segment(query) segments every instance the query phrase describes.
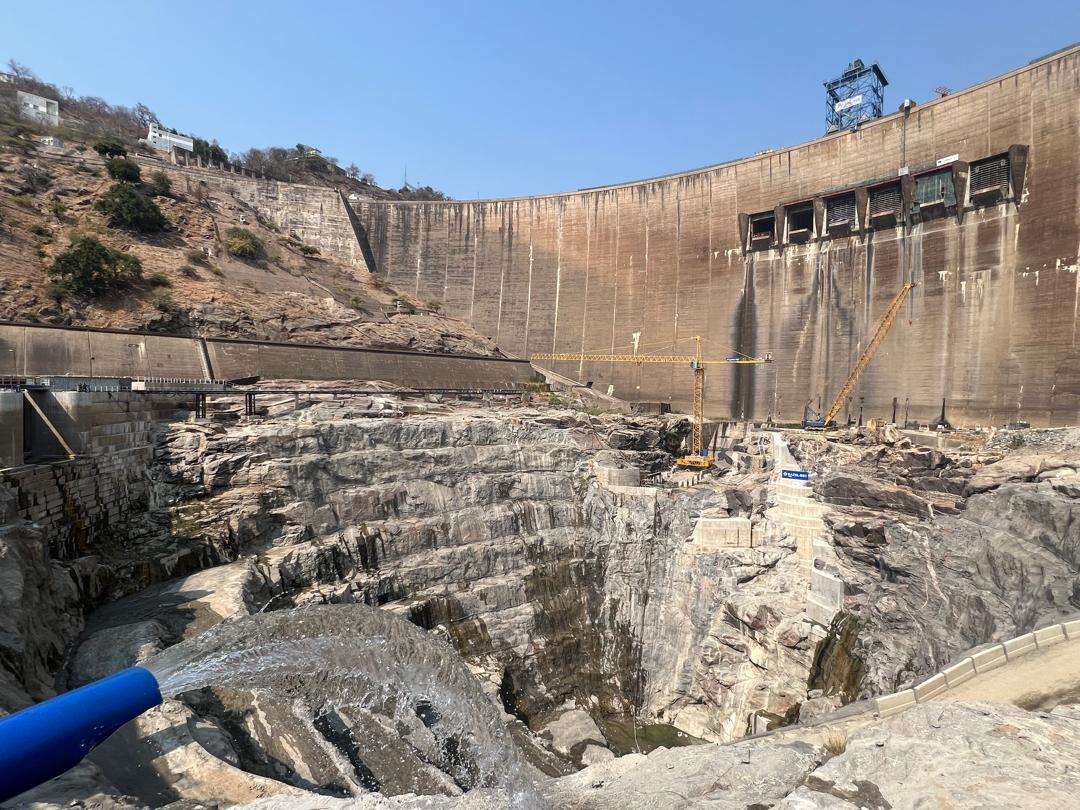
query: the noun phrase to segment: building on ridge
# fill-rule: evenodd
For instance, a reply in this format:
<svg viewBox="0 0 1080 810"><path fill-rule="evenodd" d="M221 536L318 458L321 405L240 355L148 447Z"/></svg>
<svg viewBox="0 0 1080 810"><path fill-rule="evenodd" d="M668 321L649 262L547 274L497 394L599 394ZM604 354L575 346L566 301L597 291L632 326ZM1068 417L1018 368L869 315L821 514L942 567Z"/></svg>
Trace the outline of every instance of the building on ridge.
<svg viewBox="0 0 1080 810"><path fill-rule="evenodd" d="M16 96L19 116L53 127L58 127L60 123L59 108L58 101L18 89Z"/></svg>
<svg viewBox="0 0 1080 810"><path fill-rule="evenodd" d="M171 153L175 150L194 152L194 145L193 138L163 127L155 122L150 122L148 129L148 134L145 140L147 144L157 150Z"/></svg>

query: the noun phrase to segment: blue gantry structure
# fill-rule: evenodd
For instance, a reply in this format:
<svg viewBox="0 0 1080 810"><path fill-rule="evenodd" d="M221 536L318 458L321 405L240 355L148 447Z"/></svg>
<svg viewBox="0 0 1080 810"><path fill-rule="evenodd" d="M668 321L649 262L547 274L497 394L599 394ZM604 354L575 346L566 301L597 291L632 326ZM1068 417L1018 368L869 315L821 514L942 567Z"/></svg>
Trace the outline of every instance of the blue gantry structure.
<svg viewBox="0 0 1080 810"><path fill-rule="evenodd" d="M884 89L888 81L878 64L865 65L860 58L850 63L841 75L824 83L827 97L826 117L827 133L848 129L857 129L860 123L882 117Z"/></svg>

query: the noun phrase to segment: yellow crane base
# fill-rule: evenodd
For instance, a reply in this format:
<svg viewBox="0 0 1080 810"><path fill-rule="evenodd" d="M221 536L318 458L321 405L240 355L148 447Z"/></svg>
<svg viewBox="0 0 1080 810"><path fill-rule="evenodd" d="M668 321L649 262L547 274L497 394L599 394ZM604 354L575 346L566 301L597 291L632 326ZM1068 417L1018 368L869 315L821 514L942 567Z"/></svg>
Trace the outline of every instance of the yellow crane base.
<svg viewBox="0 0 1080 810"><path fill-rule="evenodd" d="M713 467L714 459L697 455L690 455L676 459L676 464L680 466L704 469Z"/></svg>

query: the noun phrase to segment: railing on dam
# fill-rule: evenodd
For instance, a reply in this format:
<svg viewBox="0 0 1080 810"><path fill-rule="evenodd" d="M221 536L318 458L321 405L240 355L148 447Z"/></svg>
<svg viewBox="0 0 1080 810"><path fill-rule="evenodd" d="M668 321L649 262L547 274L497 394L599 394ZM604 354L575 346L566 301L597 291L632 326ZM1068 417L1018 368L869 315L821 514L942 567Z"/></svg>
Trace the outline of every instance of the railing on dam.
<svg viewBox="0 0 1080 810"><path fill-rule="evenodd" d="M96 378L165 378L210 381L248 378L304 380L380 380L404 386L430 388L509 388L521 386L533 380L533 370L527 361L495 356L442 354L401 350L219 338L207 338L84 327L65 327L0 321L0 374L6 377L65 376Z"/></svg>

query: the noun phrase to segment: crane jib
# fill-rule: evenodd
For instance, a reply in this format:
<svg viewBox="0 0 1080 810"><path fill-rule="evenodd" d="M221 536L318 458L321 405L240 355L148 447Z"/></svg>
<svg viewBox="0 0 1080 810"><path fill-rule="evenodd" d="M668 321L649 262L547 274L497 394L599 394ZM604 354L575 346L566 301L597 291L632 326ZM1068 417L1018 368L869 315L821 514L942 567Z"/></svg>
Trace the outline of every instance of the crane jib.
<svg viewBox="0 0 1080 810"><path fill-rule="evenodd" d="M677 460L680 465L702 468L709 467L714 463L706 448L702 447L702 428L704 421L705 366L722 364L735 365L754 365L773 362L771 352L759 357L735 356L711 359L702 357L701 336L694 336L696 353L692 356L666 355L613 354L577 352L553 353L538 353L531 355L530 361L613 362L689 364L694 374L693 403L693 417L691 423L691 454Z"/></svg>

